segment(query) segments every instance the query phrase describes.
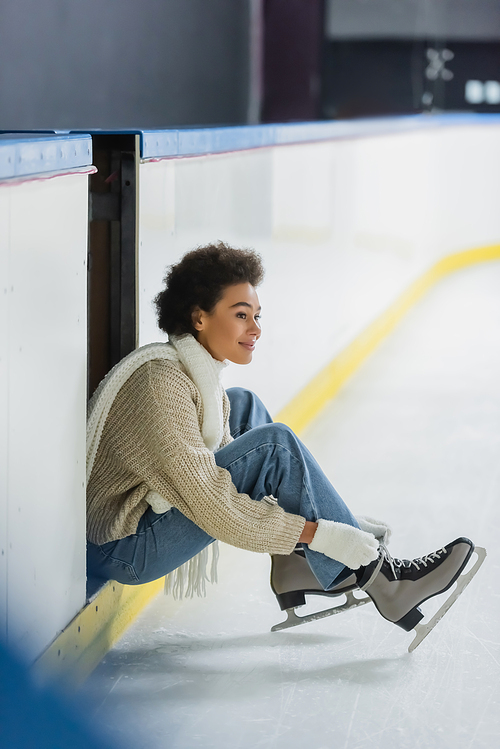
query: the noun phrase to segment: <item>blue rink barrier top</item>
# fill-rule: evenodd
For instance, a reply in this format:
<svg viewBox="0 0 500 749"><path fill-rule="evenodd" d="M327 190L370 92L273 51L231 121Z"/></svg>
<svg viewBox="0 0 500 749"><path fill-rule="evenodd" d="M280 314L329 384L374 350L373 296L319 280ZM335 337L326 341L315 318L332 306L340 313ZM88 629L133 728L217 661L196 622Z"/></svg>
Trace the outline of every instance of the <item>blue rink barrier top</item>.
<svg viewBox="0 0 500 749"><path fill-rule="evenodd" d="M90 134L78 134L66 133L56 134L28 133L6 133L0 135L0 180L20 178L57 172L65 172L72 169L88 167L92 166L92 139Z"/></svg>
<svg viewBox="0 0 500 749"><path fill-rule="evenodd" d="M191 156L244 150L256 148L340 139L347 139L408 132L418 130L462 125L500 124L500 115L465 113L463 114L423 115L320 122L312 122L229 127L191 128L172 130L137 130L141 137L141 158L146 159Z"/></svg>
<svg viewBox="0 0 500 749"><path fill-rule="evenodd" d="M95 135L119 133L140 135L140 154L143 160L181 157L213 154L281 145L286 145L329 140L361 138L445 127L500 124L500 114L459 113L455 114L431 115L423 114L406 116L371 118L355 120L325 121L245 126L233 126L185 128L158 130L137 129L109 130L95 130L85 131Z"/></svg>
<svg viewBox="0 0 500 749"><path fill-rule="evenodd" d="M318 142L329 140L362 138L455 126L500 125L500 114L457 113L436 115L424 114L336 121L324 121L246 126L193 127L157 130L131 128L110 130L100 129L61 131L56 130L0 135L0 145L3 139L12 138L12 149L16 148L16 143L23 144L23 153L17 168L26 170L8 176L18 176L34 172L27 171L35 166L53 164L52 169L90 165L91 160L77 165L78 157L74 152L74 161L63 163L65 156L71 156L73 139L81 139L80 149L83 157L86 146L91 158L91 145L85 146L84 141L94 135L130 134L140 136L140 159L149 160L204 155L283 145ZM56 151L49 157L50 149L61 143L65 138L67 142L60 150L60 163L55 158ZM3 167L2 151L0 147L0 180L8 175L4 173L13 167ZM42 149L44 142L48 157L36 153L36 148Z"/></svg>

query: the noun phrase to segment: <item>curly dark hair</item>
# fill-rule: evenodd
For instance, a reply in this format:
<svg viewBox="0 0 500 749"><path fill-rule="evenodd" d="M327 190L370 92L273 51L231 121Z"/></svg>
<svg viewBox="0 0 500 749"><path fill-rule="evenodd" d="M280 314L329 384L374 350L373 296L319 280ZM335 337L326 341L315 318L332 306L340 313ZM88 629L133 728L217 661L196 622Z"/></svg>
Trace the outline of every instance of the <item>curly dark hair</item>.
<svg viewBox="0 0 500 749"><path fill-rule="evenodd" d="M154 298L159 328L170 335L192 334L196 337L197 333L192 324L192 313L198 307L209 314L221 298L225 289L229 286L242 283L249 283L256 288L262 281L265 274L260 256L252 250L233 248L221 241L216 243L200 247L185 254L179 262L169 267L168 272L164 279L165 289Z"/></svg>

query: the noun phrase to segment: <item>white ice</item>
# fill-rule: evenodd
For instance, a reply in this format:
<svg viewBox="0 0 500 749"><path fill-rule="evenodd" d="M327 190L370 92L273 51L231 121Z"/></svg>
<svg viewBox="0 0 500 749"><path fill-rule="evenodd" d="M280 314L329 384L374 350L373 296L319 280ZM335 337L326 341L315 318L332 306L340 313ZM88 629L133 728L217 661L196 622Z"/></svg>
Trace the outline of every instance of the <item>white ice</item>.
<svg viewBox="0 0 500 749"><path fill-rule="evenodd" d="M186 601L173 616L166 616L164 596L158 596L84 684L80 696L90 700L89 719L100 723L121 747L140 749L366 749L492 749L500 739L500 610L498 530L500 523L500 263L490 263L461 271L441 282L406 317L302 437L353 511L387 520L394 530L390 548L395 556L410 557L423 555L464 534L488 549L488 557L478 574L444 619L412 655L406 652L412 637L381 618L372 605L286 631L271 633L269 628L283 617L268 586L269 557L224 546L219 585L210 588L206 599ZM317 608L324 607L324 599L317 598Z"/></svg>

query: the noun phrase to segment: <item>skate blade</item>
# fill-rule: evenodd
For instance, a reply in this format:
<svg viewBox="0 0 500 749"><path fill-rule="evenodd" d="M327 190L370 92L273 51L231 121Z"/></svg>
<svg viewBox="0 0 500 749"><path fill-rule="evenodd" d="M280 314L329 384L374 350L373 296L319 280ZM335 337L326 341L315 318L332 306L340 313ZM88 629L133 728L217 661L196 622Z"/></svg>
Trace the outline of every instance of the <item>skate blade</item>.
<svg viewBox="0 0 500 749"><path fill-rule="evenodd" d="M461 575L456 582L456 587L448 598L441 607L428 622L423 624L419 623L414 627L416 635L408 648L408 652L414 651L418 646L427 636L452 606L475 575L483 563L486 557L486 550L482 547L475 547L474 550L478 557L473 567L466 573Z"/></svg>
<svg viewBox="0 0 500 749"><path fill-rule="evenodd" d="M293 627L341 613L348 610L372 602L368 595L361 598L356 598L351 591L344 594L346 598L345 603L319 612L302 616L297 615L294 608L286 609L287 618L284 622L274 625L270 630L274 632Z"/></svg>

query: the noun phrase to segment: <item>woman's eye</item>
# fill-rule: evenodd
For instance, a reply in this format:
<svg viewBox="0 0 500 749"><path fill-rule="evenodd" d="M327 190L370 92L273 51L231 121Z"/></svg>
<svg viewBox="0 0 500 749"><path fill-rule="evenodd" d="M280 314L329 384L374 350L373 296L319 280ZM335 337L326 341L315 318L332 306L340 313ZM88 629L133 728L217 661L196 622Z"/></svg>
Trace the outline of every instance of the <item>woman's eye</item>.
<svg viewBox="0 0 500 749"><path fill-rule="evenodd" d="M239 312L237 313L236 314L237 318L241 319L246 320L248 316L246 312ZM261 318L261 314L256 314L254 317L255 322L259 322Z"/></svg>

